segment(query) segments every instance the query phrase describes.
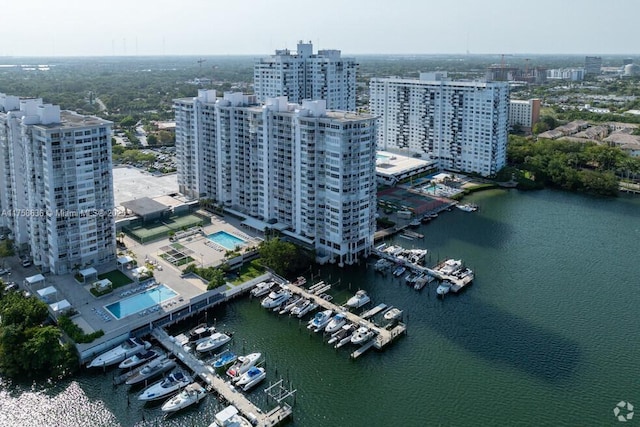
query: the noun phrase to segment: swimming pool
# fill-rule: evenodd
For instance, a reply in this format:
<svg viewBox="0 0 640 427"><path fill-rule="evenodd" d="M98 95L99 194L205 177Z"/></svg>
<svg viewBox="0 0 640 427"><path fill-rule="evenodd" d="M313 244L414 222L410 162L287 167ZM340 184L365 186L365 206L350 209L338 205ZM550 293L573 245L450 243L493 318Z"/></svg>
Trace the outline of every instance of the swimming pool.
<svg viewBox="0 0 640 427"><path fill-rule="evenodd" d="M207 236L209 240L229 250L233 250L239 246L246 245L247 241L229 233L225 231L218 231L218 232L210 234Z"/></svg>
<svg viewBox="0 0 640 427"><path fill-rule="evenodd" d="M175 291L163 284L161 284L140 293L105 306L105 309L111 313L116 319L121 319L130 315L140 312L163 302L178 295Z"/></svg>

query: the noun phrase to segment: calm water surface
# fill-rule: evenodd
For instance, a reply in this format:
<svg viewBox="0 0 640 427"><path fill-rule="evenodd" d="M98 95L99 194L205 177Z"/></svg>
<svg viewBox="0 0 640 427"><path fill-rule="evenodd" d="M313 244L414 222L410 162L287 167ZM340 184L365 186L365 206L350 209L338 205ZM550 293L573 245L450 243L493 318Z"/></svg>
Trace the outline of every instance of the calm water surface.
<svg viewBox="0 0 640 427"><path fill-rule="evenodd" d="M483 425L614 425L613 406L622 399L640 406L640 313L640 198L599 199L551 191L525 193L499 190L481 193L470 198L482 208L477 213L447 212L419 230L426 238L414 240L396 239L404 247L425 247L431 250L431 263L450 257L461 258L477 272L474 284L461 294L438 299L433 286L418 293L390 276L375 274L371 265L343 270L328 268L312 272L335 285L331 293L341 303L360 287L368 290L375 304L382 302L405 309L409 333L382 353L371 351L356 361L349 360L349 349L334 350L294 320L263 311L256 300L243 299L208 313L208 320L235 332L234 348L238 351L260 351L265 354L270 381L283 377L297 389L292 426ZM84 374L52 387L27 387L3 383L0 399L0 426L207 426L221 406L210 396L197 407L165 420L158 405L144 406L135 399L140 390L111 385L112 372ZM250 397L268 408L261 390L255 390Z"/></svg>

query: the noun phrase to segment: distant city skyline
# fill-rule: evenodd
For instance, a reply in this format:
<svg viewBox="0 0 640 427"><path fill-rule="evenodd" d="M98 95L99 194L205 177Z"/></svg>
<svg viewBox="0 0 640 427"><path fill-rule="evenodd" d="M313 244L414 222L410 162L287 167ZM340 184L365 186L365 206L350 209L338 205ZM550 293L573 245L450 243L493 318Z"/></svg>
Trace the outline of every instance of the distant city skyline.
<svg viewBox="0 0 640 427"><path fill-rule="evenodd" d="M0 56L118 56L177 55L265 55L282 48L294 49L298 40L311 41L317 49L339 49L346 54L569 54L639 54L640 50L636 34L636 19L640 12L640 3L635 0L618 0L608 8L597 0L576 2L545 0L534 2L498 0L488 3L471 0L455 0L451 2L417 2L413 0L398 0L392 3L379 0L325 1L320 3L285 0L236 0L230 3L205 0L187 0L179 3L157 0L90 2L35 0L27 3L9 2L2 7Z"/></svg>

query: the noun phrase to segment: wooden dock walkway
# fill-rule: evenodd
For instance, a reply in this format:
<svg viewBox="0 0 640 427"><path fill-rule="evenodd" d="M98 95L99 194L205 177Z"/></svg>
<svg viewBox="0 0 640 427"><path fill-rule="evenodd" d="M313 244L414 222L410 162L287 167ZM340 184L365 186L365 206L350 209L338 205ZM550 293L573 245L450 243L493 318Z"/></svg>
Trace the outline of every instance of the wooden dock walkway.
<svg viewBox="0 0 640 427"><path fill-rule="evenodd" d="M267 413L263 413L262 410L252 403L248 398L229 383L216 374L214 368L206 364L201 360L196 358L193 354L186 352L181 345L161 328L156 328L151 333L154 338L169 352L173 354L184 364L198 376L207 383L207 390L213 390L231 404L235 406L242 415L251 420L255 420L257 426L271 427L279 424L292 415L292 408L288 405L279 405Z"/></svg>
<svg viewBox="0 0 640 427"><path fill-rule="evenodd" d="M321 297L308 292L307 290L288 282L287 285L293 294L298 295L311 300L320 307L334 311L334 313L344 313L348 321L355 324L368 327L376 332L376 337L372 340L373 346L377 349L381 349L392 342L398 336L406 331L406 325L400 323L391 331L379 327L370 321L362 318L362 317Z"/></svg>

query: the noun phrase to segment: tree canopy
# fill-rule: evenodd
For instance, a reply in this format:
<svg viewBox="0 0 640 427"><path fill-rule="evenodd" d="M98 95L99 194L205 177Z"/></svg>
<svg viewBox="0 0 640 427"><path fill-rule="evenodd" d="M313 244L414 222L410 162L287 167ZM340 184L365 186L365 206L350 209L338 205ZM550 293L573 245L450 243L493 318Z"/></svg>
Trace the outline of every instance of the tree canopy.
<svg viewBox="0 0 640 427"><path fill-rule="evenodd" d="M61 332L57 327L44 324L48 316L48 310L46 304L33 297L26 297L18 292L8 292L0 296L0 372L8 377L29 378L43 376L51 376L56 377L72 371L78 366L77 356L71 344L64 345L60 342Z"/></svg>
<svg viewBox="0 0 640 427"><path fill-rule="evenodd" d="M586 143L558 140L552 140L540 139L536 142L528 139L511 135L507 152L509 164L528 173L538 182L548 185L573 191L583 191L591 194L613 196L617 195L619 183L616 173L635 170L635 161L617 147L612 147L591 142Z"/></svg>
<svg viewBox="0 0 640 427"><path fill-rule="evenodd" d="M261 242L259 246L259 251L261 262L264 266L269 267L279 275L287 277L305 268L311 261L310 257L306 254L298 247L292 243L281 240L276 237Z"/></svg>

